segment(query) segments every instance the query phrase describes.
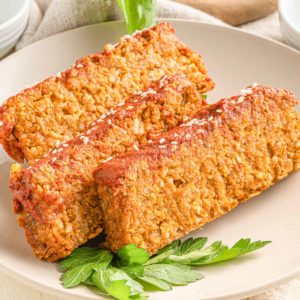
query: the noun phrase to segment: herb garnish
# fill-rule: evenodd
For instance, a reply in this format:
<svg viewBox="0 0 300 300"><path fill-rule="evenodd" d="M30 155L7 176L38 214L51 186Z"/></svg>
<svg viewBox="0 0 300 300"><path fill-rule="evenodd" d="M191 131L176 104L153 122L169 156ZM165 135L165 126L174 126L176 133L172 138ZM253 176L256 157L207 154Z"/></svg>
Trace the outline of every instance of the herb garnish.
<svg viewBox="0 0 300 300"><path fill-rule="evenodd" d="M233 259L237 257L259 249L270 243L270 241L257 241L253 242L249 239L241 239L230 248L220 241L216 241L209 246L204 247L207 243L207 238L202 237L198 238L190 238L182 242L178 240L160 250L151 257L146 250L137 247L133 244L127 245L123 247L114 255L107 250L84 247L76 249L67 257L59 263L61 272L63 272L61 279L63 287L70 288L82 284L93 286L102 292L120 300L137 300L148 299L145 290L170 290L173 286L180 285L186 285L201 279L205 277L199 271L194 269L195 266L199 266L213 264Z"/></svg>
<svg viewBox="0 0 300 300"><path fill-rule="evenodd" d="M128 0L116 0L124 17L125 21L127 25L127 30L130 35L137 30L139 30L153 26L155 22L156 13L155 12L155 0L134 0L136 1Z"/></svg>

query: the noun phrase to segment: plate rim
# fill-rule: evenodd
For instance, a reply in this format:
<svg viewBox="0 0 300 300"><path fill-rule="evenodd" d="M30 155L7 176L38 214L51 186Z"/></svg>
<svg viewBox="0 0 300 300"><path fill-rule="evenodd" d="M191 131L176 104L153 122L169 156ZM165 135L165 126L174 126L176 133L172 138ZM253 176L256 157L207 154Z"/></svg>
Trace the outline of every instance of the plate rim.
<svg viewBox="0 0 300 300"><path fill-rule="evenodd" d="M289 45L262 35L240 29L235 27L231 27L227 25L213 24L207 23L202 21L192 20L188 20L180 18L158 18L157 21L160 22L171 22L188 23L201 25L216 28L223 30L229 31L233 31L239 33L243 35L248 35L261 41L268 41L278 46L286 49L297 55L300 55L300 50L298 50ZM0 60L0 66L8 61L12 59L16 56L21 54L25 50L43 43L62 35L72 32L84 30L88 28L93 27L118 23L126 23L122 20L117 20L115 21L111 21L96 23L76 28L62 32L57 33L40 40L34 42L7 56Z"/></svg>
<svg viewBox="0 0 300 300"><path fill-rule="evenodd" d="M246 290L238 290L233 293L214 296L213 298L209 297L205 297L195 298L195 300L217 300L228 299L229 296L231 300L251 297L257 295L266 290L277 286L285 283L291 280L300 275L300 266L298 270L292 271L287 275L283 275L278 277L274 280L267 283L261 284L260 286L252 287L251 286ZM2 271L12 278L17 280L23 284L36 289L41 292L46 290L50 295L55 296L62 296L62 295L68 299L82 299L83 296L75 293L66 293L67 288L60 291L43 283L41 284L34 281L33 279L23 276L1 264L0 265L0 270ZM99 299L96 295L85 295L84 298L89 299ZM151 296L151 292L149 295Z"/></svg>
<svg viewBox="0 0 300 300"><path fill-rule="evenodd" d="M279 285L291 280L300 275L300 264L299 267L292 271L284 275L279 276L275 279L267 281L258 286L251 286L246 289L241 289L234 292L229 292L217 295L213 298L209 297L208 298L202 297L194 299L200 300L225 299L229 297L232 299L239 299L242 297L249 297L260 293L268 289ZM290 52L299 56L300 58L300 51L297 50L288 45L264 36L233 27L216 24L211 24L201 21L170 18L158 18L157 21L179 23L195 24L197 26L210 27L231 32L235 32L241 35L248 36L262 42L266 41L280 48L284 48ZM74 299L82 299L83 296L72 292L71 293L64 289L58 290L54 287L52 287L43 283L38 283L30 278L20 274L14 270L9 268L0 262L0 270L9 276L28 286L36 289L39 291L47 291L50 295L59 296L63 296ZM126 23L122 20L115 21L111 21L92 24L69 30L55 34L33 43L6 57L0 61L0 67L25 51L40 44L51 42L51 40L69 33L88 29L89 28L100 26L109 26L110 24L121 23ZM92 295L85 295L85 299L96 299L96 296ZM0 101L0 105L6 101L6 98L4 101Z"/></svg>

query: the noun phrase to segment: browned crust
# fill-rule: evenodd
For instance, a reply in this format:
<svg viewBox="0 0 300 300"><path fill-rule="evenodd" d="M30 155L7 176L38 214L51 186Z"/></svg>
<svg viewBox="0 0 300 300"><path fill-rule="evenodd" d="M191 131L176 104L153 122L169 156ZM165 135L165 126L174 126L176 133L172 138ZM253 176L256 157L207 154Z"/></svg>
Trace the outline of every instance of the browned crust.
<svg viewBox="0 0 300 300"><path fill-rule="evenodd" d="M173 145L174 142L178 144L187 143L194 139L204 139L217 127L221 130L226 125L226 121L234 115L241 114L243 110L248 109L256 99L263 97L274 98L280 98L280 106L295 106L297 103L295 96L292 92L280 89L262 86L253 88L253 93L244 97L245 99L242 103L238 103L238 99L242 96L234 96L228 99L223 99L216 103L200 110L192 119L185 122L180 126L160 135L158 138L153 139L151 145L142 146L139 152L130 152L117 156L112 160L101 165L94 173L99 183L109 186L113 188L118 186L128 171L129 167L137 160L147 160L150 166L154 163L155 159L159 159L163 156L168 156L177 150L177 145ZM269 109L277 109L272 102ZM165 140L163 144L160 143L161 138ZM222 111L221 115L218 111Z"/></svg>
<svg viewBox="0 0 300 300"><path fill-rule="evenodd" d="M197 113L193 119L170 131L162 134L149 145L145 145L136 152L127 152L101 165L94 173L98 186L99 195L104 216L104 226L107 237L106 246L115 252L125 244L135 243L153 253L173 240L225 214L240 203L260 193L274 183L300 167L300 116L293 108L297 102L293 93L284 90L254 85L245 90L245 95L223 100Z"/></svg>
<svg viewBox="0 0 300 300"><path fill-rule="evenodd" d="M132 96L125 104L121 104L100 117L84 132L75 138L61 145L46 156L23 170L20 166L14 165L11 172L10 188L13 194L14 208L19 217L19 224L24 227L27 239L38 257L52 261L64 257L77 247L102 231L102 215L97 195L96 186L91 173L101 160L103 161L111 156L134 148L156 134L174 127L181 123L184 117L190 116L198 109L207 104L194 85L180 75L174 76L165 76L145 91ZM142 132L137 125L136 120L142 125Z"/></svg>
<svg viewBox="0 0 300 300"><path fill-rule="evenodd" d="M25 159L29 161L40 158L50 150L54 148L58 142L70 139L87 127L103 113L125 99L135 91L146 88L153 81L157 80L164 74L185 73L190 80L197 84L199 91L206 92L212 89L214 85L213 81L209 78L199 56L185 45L178 40L171 25L167 23L162 23L152 28L137 33L132 37L124 36L116 46L107 45L103 52L90 55L79 60L71 68L36 85L23 91L7 100L0 110L0 142L11 157L21 162ZM176 61L172 61L173 56Z"/></svg>

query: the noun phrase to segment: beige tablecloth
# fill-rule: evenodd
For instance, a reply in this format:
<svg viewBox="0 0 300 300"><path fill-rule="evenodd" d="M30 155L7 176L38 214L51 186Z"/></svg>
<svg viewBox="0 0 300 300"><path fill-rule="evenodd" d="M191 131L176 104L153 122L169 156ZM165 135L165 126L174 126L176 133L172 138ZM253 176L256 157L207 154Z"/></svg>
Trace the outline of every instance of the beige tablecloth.
<svg viewBox="0 0 300 300"><path fill-rule="evenodd" d="M85 25L121 18L120 14L113 0L34 0L31 5L31 11L28 25L26 30L16 47L17 50L33 42L47 37L51 35ZM24 285L12 279L4 273L0 273L0 299L7 300L58 300L65 299L51 296ZM204 22L229 26L221 21L197 9L167 0L157 0L157 11L158 17L169 18L176 18L202 21ZM279 27L278 13L273 13L272 15L254 22L239 26L244 30L263 35L282 42L282 37ZM262 294L251 298L251 300L300 300L300 279L296 279Z"/></svg>
<svg viewBox="0 0 300 300"><path fill-rule="evenodd" d="M47 37L56 33L61 32L82 26L109 20L120 19L121 17L114 0L33 0L31 6L31 12L28 26L17 46L17 50L29 44L36 41ZM157 0L157 16L163 18L176 18L181 19L196 20L209 23L227 26L224 22L201 11L185 5L168 0ZM278 14L274 12L272 15L254 22L240 26L239 28L278 40L282 42L282 38L279 27Z"/></svg>

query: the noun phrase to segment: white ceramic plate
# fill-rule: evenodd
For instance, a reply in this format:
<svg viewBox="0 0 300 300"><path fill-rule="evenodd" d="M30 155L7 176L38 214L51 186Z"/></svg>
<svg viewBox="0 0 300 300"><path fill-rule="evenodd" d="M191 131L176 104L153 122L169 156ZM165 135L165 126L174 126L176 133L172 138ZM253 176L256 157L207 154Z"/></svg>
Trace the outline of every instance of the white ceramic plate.
<svg viewBox="0 0 300 300"><path fill-rule="evenodd" d="M279 11L281 30L284 37L289 44L292 45L300 50L300 17L299 19L300 11L300 1L298 0L280 0L279 3Z"/></svg>
<svg viewBox="0 0 300 300"><path fill-rule="evenodd" d="M219 239L231 244L242 237L250 237L254 239L273 240L272 244L258 252L235 261L200 269L207 278L185 287L176 287L173 291L151 293L151 299L221 299L225 298L236 299L256 294L268 288L300 275L300 184L300 171L290 176L258 197L240 206L232 212L208 225L201 231L194 232L192 236L206 236L212 241ZM300 97L300 53L278 43L233 29L191 22L173 21L179 37L194 49L203 54L209 73L217 83L216 89L209 95L209 99L213 100L239 93L240 89L255 82L291 89ZM29 84L42 79L68 67L78 57L100 50L105 43L116 42L126 29L121 21L91 26L57 35L32 45L10 56L0 63L0 102ZM28 284L54 294L68 296L73 299L98 299L100 298L84 287L66 290L60 286L57 265L38 261L32 254L21 229L17 226L16 218L12 212L11 198L8 188L9 167L11 162L1 149L0 151L0 266L8 273Z"/></svg>

